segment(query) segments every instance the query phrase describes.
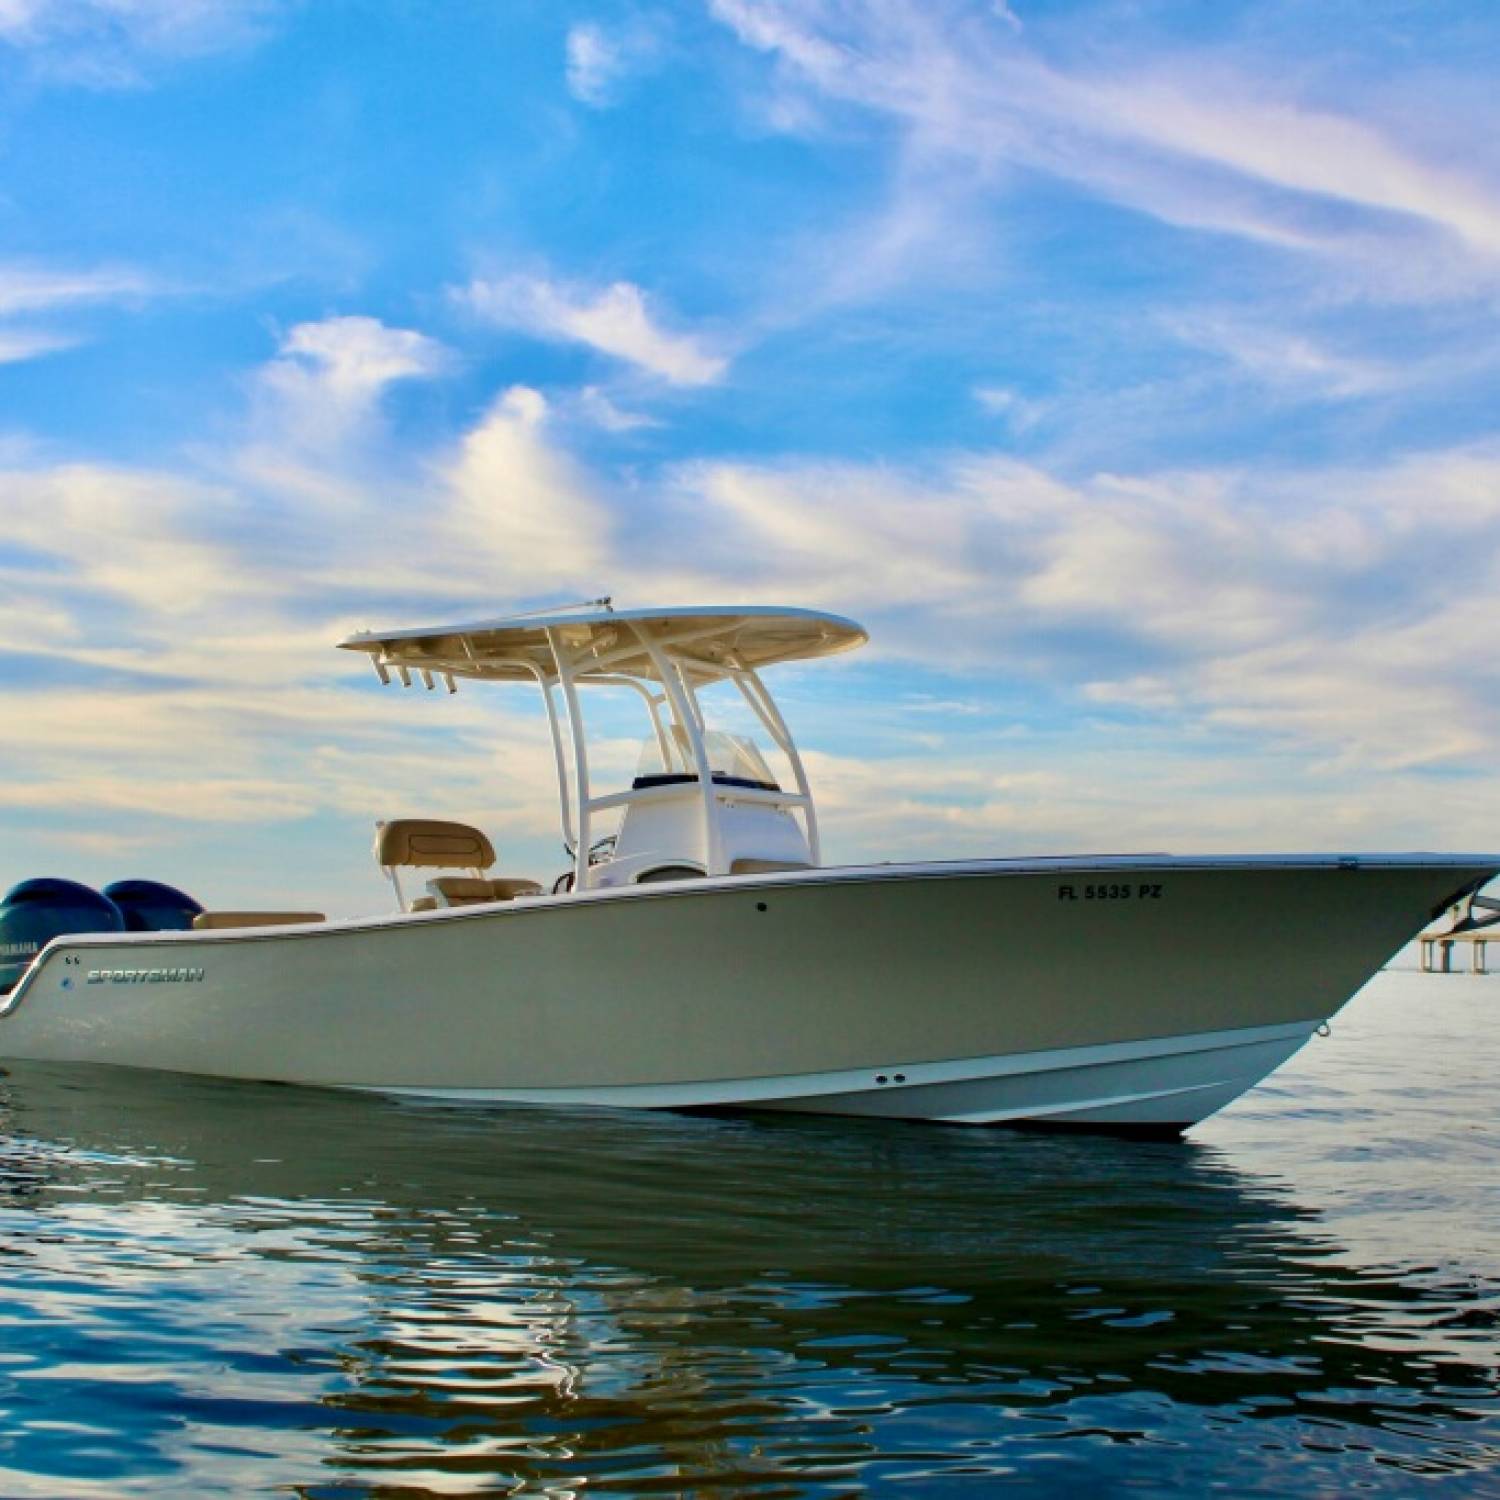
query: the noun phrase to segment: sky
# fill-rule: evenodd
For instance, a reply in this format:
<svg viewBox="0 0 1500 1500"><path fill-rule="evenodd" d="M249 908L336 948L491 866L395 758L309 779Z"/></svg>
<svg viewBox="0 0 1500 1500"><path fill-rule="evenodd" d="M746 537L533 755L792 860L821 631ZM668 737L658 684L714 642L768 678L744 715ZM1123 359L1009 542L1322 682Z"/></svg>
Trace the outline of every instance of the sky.
<svg viewBox="0 0 1500 1500"><path fill-rule="evenodd" d="M211 905L304 905L342 915L386 904L368 846L377 817L459 816L490 831L507 872L549 878L563 868L543 715L523 688L402 694L333 644L349 630L440 623L610 595L619 606L782 602L853 615L872 633L864 651L770 679L809 762L829 861L1071 852L1500 848L1500 89L1500 9L1487 0L595 0L0 0L0 888L31 875L165 878ZM596 719L602 765L627 773L639 727L611 704Z"/></svg>

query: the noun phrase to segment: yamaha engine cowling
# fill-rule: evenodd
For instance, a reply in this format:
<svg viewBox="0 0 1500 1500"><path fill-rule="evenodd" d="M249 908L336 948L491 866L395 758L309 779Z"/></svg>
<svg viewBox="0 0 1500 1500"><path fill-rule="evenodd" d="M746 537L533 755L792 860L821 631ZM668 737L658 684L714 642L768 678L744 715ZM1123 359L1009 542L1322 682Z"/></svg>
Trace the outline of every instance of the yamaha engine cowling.
<svg viewBox="0 0 1500 1500"><path fill-rule="evenodd" d="M122 913L127 931L187 930L192 927L193 919L203 911L201 904L179 890L163 883L144 879L128 879L115 882L105 887L103 893Z"/></svg>
<svg viewBox="0 0 1500 1500"><path fill-rule="evenodd" d="M0 994L8 993L17 983L36 954L56 935L86 932L124 932L126 920L113 902L85 885L59 878L39 878L24 881L13 888L0 903Z"/></svg>

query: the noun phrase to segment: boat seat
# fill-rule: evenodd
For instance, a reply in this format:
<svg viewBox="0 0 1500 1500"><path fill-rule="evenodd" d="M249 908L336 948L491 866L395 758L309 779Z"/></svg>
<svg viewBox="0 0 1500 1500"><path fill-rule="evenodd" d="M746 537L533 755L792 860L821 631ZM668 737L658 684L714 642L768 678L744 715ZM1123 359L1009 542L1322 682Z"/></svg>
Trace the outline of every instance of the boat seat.
<svg viewBox="0 0 1500 1500"><path fill-rule="evenodd" d="M427 887L438 905L448 907L478 903L508 901L518 896L542 894L542 886L535 881L523 878L495 878L450 876L437 878L427 882Z"/></svg>
<svg viewBox="0 0 1500 1500"><path fill-rule="evenodd" d="M537 882L519 877L492 877L486 874L498 859L493 844L481 830L465 824L444 820L405 818L377 824L374 854L395 888L404 910L415 911L475 903L503 901L522 895L540 894L542 889ZM427 881L427 895L406 904L396 871L402 869L466 870L466 875L447 875Z"/></svg>
<svg viewBox="0 0 1500 1500"><path fill-rule="evenodd" d="M733 861L730 868L730 875L762 874L778 872L806 870L816 868L806 861L789 861L746 858L740 858Z"/></svg>
<svg viewBox="0 0 1500 1500"><path fill-rule="evenodd" d="M193 930L271 927L320 923L328 920L323 913L274 911L204 911L194 917L192 923Z"/></svg>
<svg viewBox="0 0 1500 1500"><path fill-rule="evenodd" d="M374 854L380 865L388 869L394 866L486 870L496 862L496 854L488 837L478 828L451 821L405 818L378 824Z"/></svg>

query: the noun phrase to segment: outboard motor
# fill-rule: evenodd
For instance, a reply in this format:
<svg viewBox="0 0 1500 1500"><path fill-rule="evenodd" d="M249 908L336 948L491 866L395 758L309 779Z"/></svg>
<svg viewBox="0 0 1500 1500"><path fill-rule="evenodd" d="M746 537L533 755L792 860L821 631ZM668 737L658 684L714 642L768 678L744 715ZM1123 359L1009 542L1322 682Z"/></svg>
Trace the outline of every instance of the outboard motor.
<svg viewBox="0 0 1500 1500"><path fill-rule="evenodd" d="M56 935L86 932L124 932L126 920L113 902L85 885L59 878L39 878L20 882L0 903L0 994L8 993L16 985L36 954Z"/></svg>
<svg viewBox="0 0 1500 1500"><path fill-rule="evenodd" d="M144 879L128 879L115 882L105 887L103 893L122 913L127 931L187 930L192 927L193 919L205 909L192 898L179 890L163 883Z"/></svg>

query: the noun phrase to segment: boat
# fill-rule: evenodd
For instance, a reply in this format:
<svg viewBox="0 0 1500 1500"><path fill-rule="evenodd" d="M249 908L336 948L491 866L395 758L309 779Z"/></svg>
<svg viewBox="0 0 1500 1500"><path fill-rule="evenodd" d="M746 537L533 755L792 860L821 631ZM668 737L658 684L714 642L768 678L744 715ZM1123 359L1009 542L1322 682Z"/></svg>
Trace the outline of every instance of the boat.
<svg viewBox="0 0 1500 1500"><path fill-rule="evenodd" d="M367 658L382 683L449 691L481 683L534 683L550 727L567 867L555 880L502 872L485 831L409 809L376 825L375 857L392 884L393 911L337 921L311 911L178 911L170 927L60 932L40 942L0 1004L0 1058L115 1065L485 1103L690 1109L755 1109L1177 1135L1238 1097L1290 1057L1424 924L1475 896L1500 870L1500 856L1412 854L1054 856L825 866L808 770L762 675L774 667L844 654L868 639L856 622L810 609L728 606L617 610L606 599L581 607L446 626L357 633L338 644ZM583 700L606 691L638 702L647 732L636 775L613 787L584 721Z"/></svg>

